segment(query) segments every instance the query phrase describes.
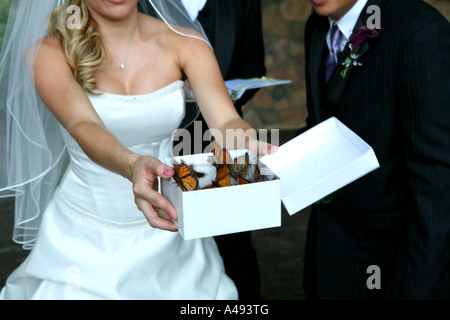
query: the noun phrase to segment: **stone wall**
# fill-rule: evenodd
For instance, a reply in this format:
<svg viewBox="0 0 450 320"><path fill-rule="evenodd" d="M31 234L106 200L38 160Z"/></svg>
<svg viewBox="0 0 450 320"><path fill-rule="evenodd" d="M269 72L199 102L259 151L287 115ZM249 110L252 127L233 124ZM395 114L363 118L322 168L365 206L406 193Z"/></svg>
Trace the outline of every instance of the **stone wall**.
<svg viewBox="0 0 450 320"><path fill-rule="evenodd" d="M313 9L307 0L262 0L262 10L264 38L266 50L266 65L269 77L280 79L292 79L292 84L260 89L256 95L244 108L244 117L256 128L296 129L304 126L307 114L306 107L306 95L304 73L305 62L303 40L304 27L307 19ZM443 13L450 20L450 0L425 0Z"/></svg>

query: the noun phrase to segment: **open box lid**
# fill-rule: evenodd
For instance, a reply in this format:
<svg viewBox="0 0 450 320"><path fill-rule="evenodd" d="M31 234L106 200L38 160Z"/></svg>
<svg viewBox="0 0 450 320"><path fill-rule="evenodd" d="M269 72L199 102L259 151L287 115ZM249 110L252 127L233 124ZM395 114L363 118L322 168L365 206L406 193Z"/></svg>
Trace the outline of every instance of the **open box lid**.
<svg viewBox="0 0 450 320"><path fill-rule="evenodd" d="M279 147L275 154L263 156L260 160L262 165L267 167L281 179L281 196L283 204L290 215L294 214L350 183L378 168L379 164L374 152L370 146L335 117L331 117Z"/></svg>

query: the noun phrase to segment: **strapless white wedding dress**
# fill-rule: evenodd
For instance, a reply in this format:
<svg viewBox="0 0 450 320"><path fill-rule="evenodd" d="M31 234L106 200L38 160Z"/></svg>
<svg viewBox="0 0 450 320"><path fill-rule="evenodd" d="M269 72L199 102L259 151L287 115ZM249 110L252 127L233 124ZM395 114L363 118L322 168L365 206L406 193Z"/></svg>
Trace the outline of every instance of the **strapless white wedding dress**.
<svg viewBox="0 0 450 320"><path fill-rule="evenodd" d="M52 200L46 209L35 246L27 258L9 277L0 295L4 299L214 299L237 299L237 291L233 282L224 272L223 262L213 238L184 241L179 234L152 228L135 205L131 182L101 167L91 161L67 132L61 128L70 157L70 164ZM171 133L182 121L185 109L183 82L177 81L159 90L146 95L128 96L105 93L99 96L89 95L91 102L109 130L126 146L136 153L155 156L161 159L170 156L172 146Z"/></svg>

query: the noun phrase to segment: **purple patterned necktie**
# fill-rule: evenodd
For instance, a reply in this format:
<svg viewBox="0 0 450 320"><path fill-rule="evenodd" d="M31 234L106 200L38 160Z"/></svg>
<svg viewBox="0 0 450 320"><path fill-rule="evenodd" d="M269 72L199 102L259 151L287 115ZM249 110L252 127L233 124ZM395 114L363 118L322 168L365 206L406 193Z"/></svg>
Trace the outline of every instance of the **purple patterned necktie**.
<svg viewBox="0 0 450 320"><path fill-rule="evenodd" d="M340 45L343 35L342 33L336 24L334 24L332 28L330 37L331 41L331 48L329 52L329 54L326 60L326 81L328 82L333 72L337 65L337 56L340 50Z"/></svg>

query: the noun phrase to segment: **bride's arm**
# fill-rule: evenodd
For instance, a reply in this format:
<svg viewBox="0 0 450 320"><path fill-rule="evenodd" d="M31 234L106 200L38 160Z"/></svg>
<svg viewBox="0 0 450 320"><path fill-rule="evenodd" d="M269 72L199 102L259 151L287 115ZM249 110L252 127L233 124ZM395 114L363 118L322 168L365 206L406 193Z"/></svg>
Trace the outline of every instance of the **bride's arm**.
<svg viewBox="0 0 450 320"><path fill-rule="evenodd" d="M177 218L176 210L170 202L154 189L157 181L157 176L168 178L173 175L173 170L153 157L140 155L132 152L120 143L116 137L109 132L96 112L82 88L75 80L71 70L66 61L64 53L56 39L48 37L43 41L36 59L34 71L34 78L36 89L43 101L64 127L77 142L90 159L102 166L125 177L133 183L133 190L138 208L143 212L150 224L154 227L172 231L176 231L175 227L168 217Z"/></svg>
<svg viewBox="0 0 450 320"><path fill-rule="evenodd" d="M254 153L260 155L269 154L275 151L276 147L260 141L257 141L256 132L247 122L242 119L236 110L225 85L216 59L214 54L210 47L205 43L196 39L179 37L178 41L182 43L177 44L180 67L186 75L189 81L196 98L197 102L208 127L219 130L224 138L222 143L234 141L233 145L227 147L244 148L248 148ZM225 136L230 133L235 136L231 138Z"/></svg>

